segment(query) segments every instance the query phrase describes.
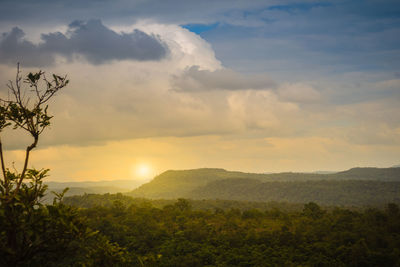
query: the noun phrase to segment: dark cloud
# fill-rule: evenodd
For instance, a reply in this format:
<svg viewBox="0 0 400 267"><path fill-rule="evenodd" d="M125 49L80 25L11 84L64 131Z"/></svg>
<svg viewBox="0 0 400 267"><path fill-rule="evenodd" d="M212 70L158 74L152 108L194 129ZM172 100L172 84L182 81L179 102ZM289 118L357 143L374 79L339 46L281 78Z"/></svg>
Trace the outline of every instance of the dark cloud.
<svg viewBox="0 0 400 267"><path fill-rule="evenodd" d="M150 60L159 60L165 57L167 53L167 49L157 36L149 35L139 30L135 30L130 33L118 33L108 28L102 24L100 20L90 20L86 22L80 21L73 21L69 26L67 34L58 32L41 35L42 43L36 44L24 39L24 32L17 27L13 28L10 32L3 34L0 43L0 59L2 63L7 63L14 64L20 62L26 66L40 66L53 64L56 55L61 55L71 60L75 54L82 55L92 64L100 64L114 60L137 60L141 61Z"/></svg>
<svg viewBox="0 0 400 267"><path fill-rule="evenodd" d="M269 89L276 86L274 82L268 77L264 75L245 75L229 69L219 69L214 71L206 70L202 70L197 66L192 66L184 71L180 76L174 76L172 82L175 90L180 91L200 91L223 90L244 90L249 89L258 90Z"/></svg>
<svg viewBox="0 0 400 267"><path fill-rule="evenodd" d="M33 66L35 65L40 66L47 65L51 64L54 60L54 56L50 54L45 52L38 46L28 41L23 39L25 34L20 28L16 27L8 33L3 33L2 38L0 42L0 63L9 63L14 65L18 62L23 62L25 66Z"/></svg>
<svg viewBox="0 0 400 267"><path fill-rule="evenodd" d="M37 0L33 1L29 0L0 0L0 22L18 22L37 23L41 24L51 22L63 23L70 22L71 17L81 19L88 18L101 18L106 22L114 21L131 23L138 19L155 19L161 22L178 23L196 23L213 22L213 17L221 15L229 6L229 9L244 9L260 7L267 5L262 1L222 0L217 1L213 0L192 1L172 0L167 1L159 0L115 0L111 1L107 0L87 0L83 1L79 0Z"/></svg>

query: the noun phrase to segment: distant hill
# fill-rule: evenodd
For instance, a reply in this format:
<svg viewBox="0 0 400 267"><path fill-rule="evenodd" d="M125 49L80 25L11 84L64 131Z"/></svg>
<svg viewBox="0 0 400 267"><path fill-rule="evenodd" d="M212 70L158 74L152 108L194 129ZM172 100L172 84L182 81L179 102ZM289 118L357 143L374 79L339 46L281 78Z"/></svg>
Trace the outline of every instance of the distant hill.
<svg viewBox="0 0 400 267"><path fill-rule="evenodd" d="M51 202L54 197L54 195L50 193L51 191L62 192L67 186L69 189L65 195L66 196L80 195L87 194L99 194L112 193L127 192L131 191L139 186L140 182L133 180L113 180L111 181L94 181L72 182L48 182L44 183L47 184L49 189L46 197L45 198L45 202Z"/></svg>
<svg viewBox="0 0 400 267"><path fill-rule="evenodd" d="M226 179L210 183L203 187L199 187L191 192L188 197L195 199L219 199L240 200L264 202L277 201L283 201L293 203L302 203L315 202L319 204L326 205L365 206L366 205L383 205L390 202L400 203L400 182L361 181L353 180L348 180L344 181L334 180L306 181L274 182L261 182L257 180L249 179Z"/></svg>
<svg viewBox="0 0 400 267"><path fill-rule="evenodd" d="M109 180L105 181L91 181L69 182L60 182L50 181L45 183L51 188L60 188L71 187L69 188L75 187L80 188L101 187L115 187L125 189L128 191L133 189L139 186L141 183L137 181L133 180Z"/></svg>
<svg viewBox="0 0 400 267"><path fill-rule="evenodd" d="M127 195L138 197L155 198L163 198L170 199L185 196L197 187L204 186L211 182L218 180L230 178L239 178L247 175L239 172L228 172L222 169L215 169L203 168L205 169L185 170L174 171L170 170L165 172L157 176L150 182L142 185Z"/></svg>
<svg viewBox="0 0 400 267"><path fill-rule="evenodd" d="M351 180L366 180L389 181L400 181L400 168L395 168L353 168L349 170L332 174L327 175L328 179Z"/></svg>
<svg viewBox="0 0 400 267"><path fill-rule="evenodd" d="M172 171L167 171L156 177L151 181L126 194L130 196L154 199L171 199L180 197L198 199L222 199L256 201L276 201L305 202L314 201L328 205L366 205L370 203L379 204L393 201L400 202L400 168L355 168L342 172L325 174L309 173L287 173L259 174L227 171L222 169L203 169Z"/></svg>

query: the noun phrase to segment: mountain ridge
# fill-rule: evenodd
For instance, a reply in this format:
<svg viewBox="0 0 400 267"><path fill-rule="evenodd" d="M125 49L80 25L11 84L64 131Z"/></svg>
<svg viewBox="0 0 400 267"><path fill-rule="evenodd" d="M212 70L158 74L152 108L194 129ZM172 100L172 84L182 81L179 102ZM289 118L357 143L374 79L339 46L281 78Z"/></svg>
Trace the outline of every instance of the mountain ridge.
<svg viewBox="0 0 400 267"><path fill-rule="evenodd" d="M397 196L400 195L400 168L371 168L357 167L344 171L325 174L288 172L268 174L247 173L220 169L207 168L175 171L169 170L157 176L151 181L126 194L130 196L154 199L171 199L175 198L212 199L246 200L251 201L293 201L297 202L301 200L310 201L316 200L328 204L343 204L347 201L355 205L368 204L369 200L375 203L395 201L400 201ZM358 198L352 201L352 196Z"/></svg>

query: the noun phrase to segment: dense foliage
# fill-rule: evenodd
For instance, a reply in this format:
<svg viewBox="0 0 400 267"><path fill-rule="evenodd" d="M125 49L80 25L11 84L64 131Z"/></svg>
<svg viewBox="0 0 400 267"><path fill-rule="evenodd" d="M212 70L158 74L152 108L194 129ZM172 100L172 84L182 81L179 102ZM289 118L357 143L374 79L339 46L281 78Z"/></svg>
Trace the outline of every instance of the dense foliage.
<svg viewBox="0 0 400 267"><path fill-rule="evenodd" d="M366 209L358 211L340 208L333 208L328 211L311 202L298 211L283 211L275 208L267 210L253 209L243 211L234 208L226 210L218 209L205 211L192 209L189 201L182 199L161 208L156 208L144 200L136 204L125 205L127 198L121 195L114 195L114 201L112 205L80 209L80 215L87 219L90 227L95 229L128 252L126 259L131 265L144 266L400 266L400 212L397 204L388 204L385 209Z"/></svg>
<svg viewBox="0 0 400 267"><path fill-rule="evenodd" d="M301 209L298 204L245 202L235 201L190 201L185 199L152 201L143 199L135 199L121 194L89 195L70 197L61 202L62 194L56 195L53 205L44 205L35 200L42 197L46 189L38 172L29 171L29 183L24 184L10 210L0 207L0 266L400 266L400 210L396 204L389 204L383 209L370 208L366 209L322 208L313 202L303 205ZM6 233L10 228L16 232L16 242L11 250ZM198 208L192 208L192 204Z"/></svg>
<svg viewBox="0 0 400 267"><path fill-rule="evenodd" d="M90 228L86 219L79 214L76 208L66 205L61 202L64 193L56 194L52 205L42 205L41 200L44 196L46 188L42 181L48 171L38 171L29 169L25 178L27 182L22 184L21 188L13 199L5 204L1 203L0 208L0 266L110 266L126 262L124 249L109 241L106 237L95 230ZM9 180L17 179L8 171ZM0 189L4 189L3 184Z"/></svg>

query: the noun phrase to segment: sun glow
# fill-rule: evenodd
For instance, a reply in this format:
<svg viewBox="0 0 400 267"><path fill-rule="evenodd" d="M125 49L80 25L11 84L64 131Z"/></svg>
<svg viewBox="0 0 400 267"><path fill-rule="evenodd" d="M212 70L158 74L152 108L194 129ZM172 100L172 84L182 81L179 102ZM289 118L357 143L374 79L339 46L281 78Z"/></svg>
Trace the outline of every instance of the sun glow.
<svg viewBox="0 0 400 267"><path fill-rule="evenodd" d="M146 180L152 178L153 172L153 171L150 165L146 163L142 163L132 166L132 176L137 179Z"/></svg>

